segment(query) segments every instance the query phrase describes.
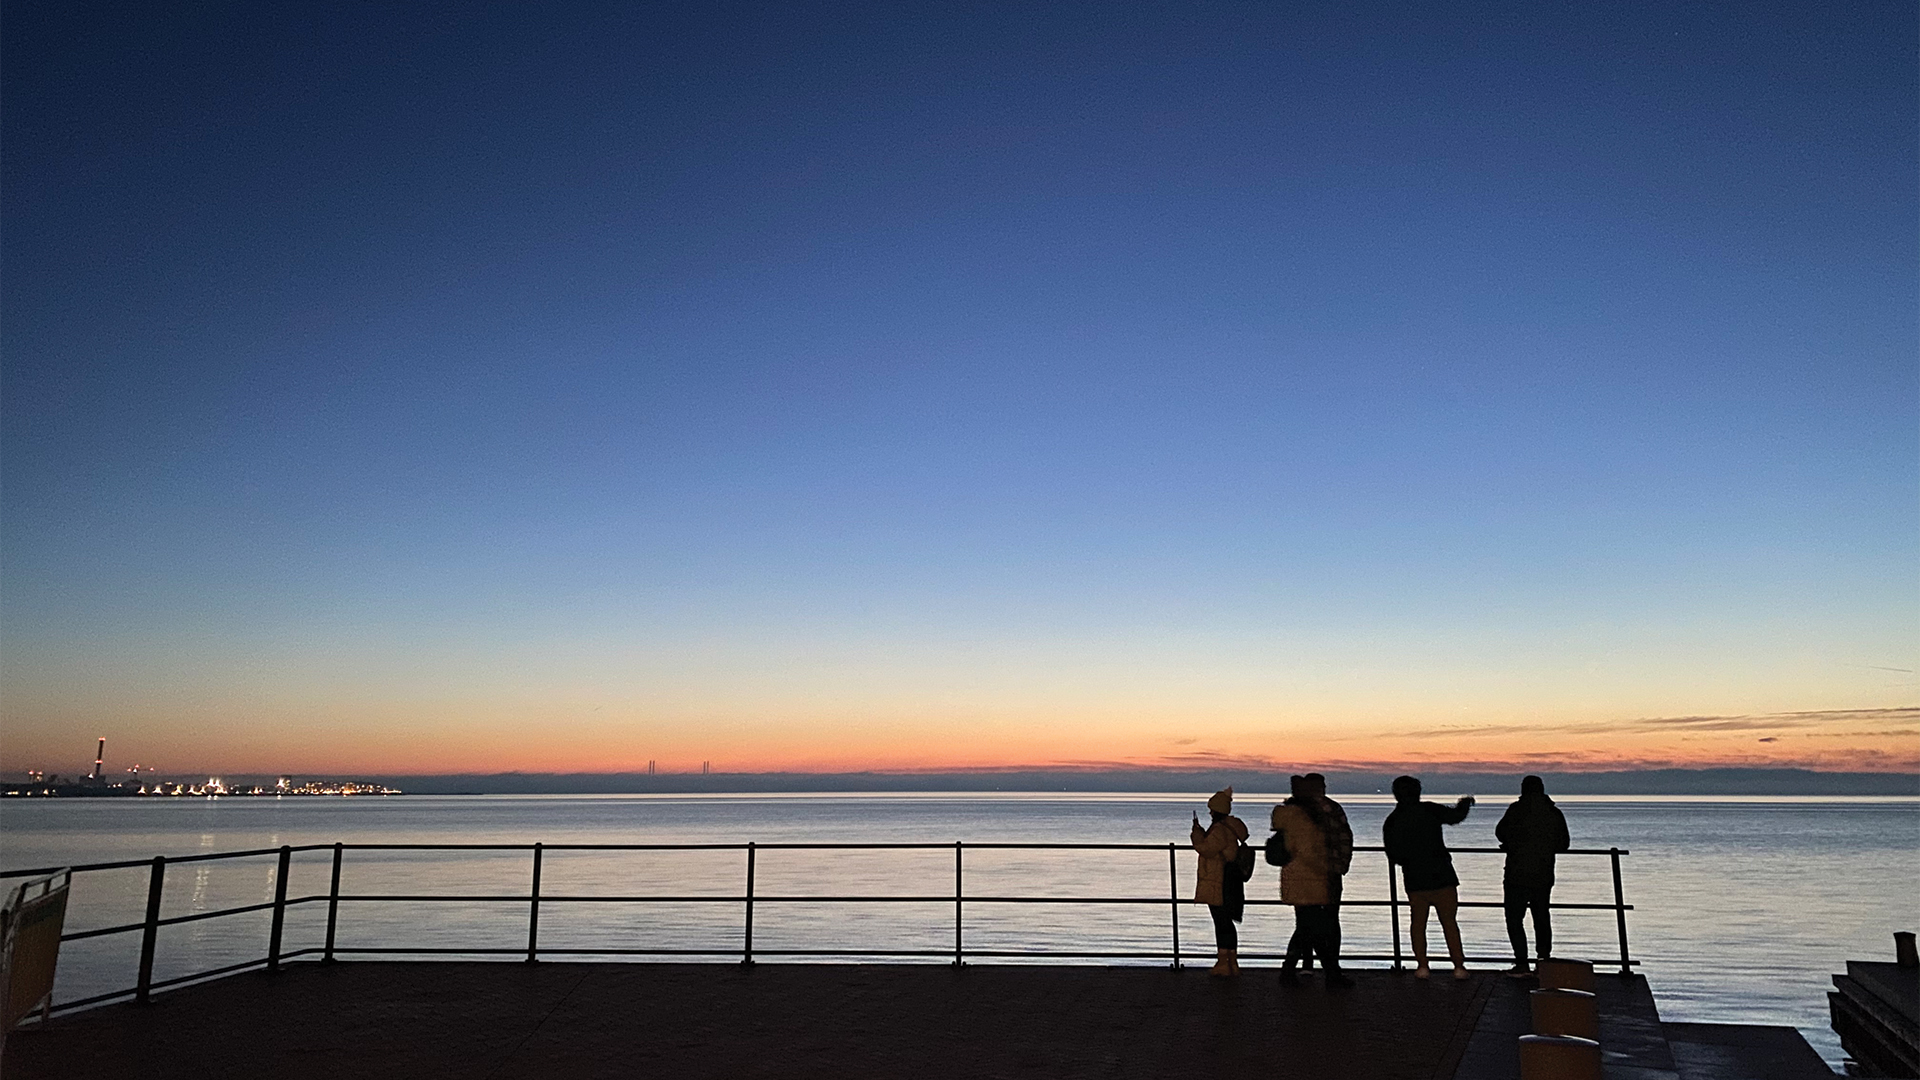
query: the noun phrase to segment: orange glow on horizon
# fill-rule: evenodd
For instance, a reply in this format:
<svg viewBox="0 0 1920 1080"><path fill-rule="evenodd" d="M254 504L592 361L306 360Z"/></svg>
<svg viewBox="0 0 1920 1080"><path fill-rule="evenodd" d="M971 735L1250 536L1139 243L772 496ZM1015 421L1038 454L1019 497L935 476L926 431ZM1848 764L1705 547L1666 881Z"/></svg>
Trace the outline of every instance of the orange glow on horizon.
<svg viewBox="0 0 1920 1080"><path fill-rule="evenodd" d="M661 773L697 773L709 760L715 773L939 772L943 771L1199 769L1366 771L1413 769L1473 771L1588 771L1635 768L1792 767L1831 771L1920 772L1920 708L1898 708L1739 715L1428 724L1219 721L1201 725L1144 717L1041 723L1018 717L924 718L911 722L849 721L795 725L721 718L669 725L579 715L467 720L461 729L429 723L285 723L206 727L174 737L147 727L111 737L125 760L140 760L154 773L430 775L460 773L642 773L653 760ZM85 748L63 745L47 731L9 736L0 768L61 770L62 758L72 758L76 775Z"/></svg>

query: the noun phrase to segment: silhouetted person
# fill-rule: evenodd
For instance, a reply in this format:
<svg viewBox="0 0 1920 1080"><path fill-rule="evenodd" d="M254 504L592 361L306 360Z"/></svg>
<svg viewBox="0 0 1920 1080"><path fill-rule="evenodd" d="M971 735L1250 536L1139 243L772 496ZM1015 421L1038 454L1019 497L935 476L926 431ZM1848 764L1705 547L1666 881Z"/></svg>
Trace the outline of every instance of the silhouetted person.
<svg viewBox="0 0 1920 1080"><path fill-rule="evenodd" d="M1412 776L1401 776L1391 784L1397 805L1383 825L1383 842L1390 861L1401 865L1411 910L1411 936L1417 964L1415 976L1423 979L1428 977L1426 922L1429 907L1438 914L1456 979L1468 978L1456 919L1458 881L1441 828L1465 820L1475 800L1471 796L1461 797L1452 808L1420 800L1421 782Z"/></svg>
<svg viewBox="0 0 1920 1080"><path fill-rule="evenodd" d="M1517 978L1529 974L1524 918L1531 909L1538 957L1546 960L1551 954L1550 895L1554 882L1555 855L1570 848L1570 837L1563 813L1546 794L1542 778L1530 775L1523 778L1520 798L1509 806L1494 831L1506 856L1503 880L1503 897L1506 923L1516 962L1508 974Z"/></svg>
<svg viewBox="0 0 1920 1080"><path fill-rule="evenodd" d="M1237 929L1234 924L1242 919L1244 912L1244 883L1237 870L1229 865L1237 857L1240 845L1250 834L1242 820L1230 815L1232 790L1230 786L1208 798L1211 823L1203 830L1196 813L1191 831L1192 846L1199 854L1195 900L1207 904L1215 928L1218 957L1209 974L1222 977L1237 975Z"/></svg>
<svg viewBox="0 0 1920 1080"><path fill-rule="evenodd" d="M1295 964L1317 954L1325 969L1328 986L1348 986L1353 984L1339 966L1340 930L1338 914L1343 878L1351 864L1353 838L1344 810L1326 795L1324 777L1317 773L1291 777L1292 796L1274 809L1270 823L1290 857L1281 870L1280 891L1282 902L1294 906L1296 925L1281 971L1282 982L1296 982Z"/></svg>

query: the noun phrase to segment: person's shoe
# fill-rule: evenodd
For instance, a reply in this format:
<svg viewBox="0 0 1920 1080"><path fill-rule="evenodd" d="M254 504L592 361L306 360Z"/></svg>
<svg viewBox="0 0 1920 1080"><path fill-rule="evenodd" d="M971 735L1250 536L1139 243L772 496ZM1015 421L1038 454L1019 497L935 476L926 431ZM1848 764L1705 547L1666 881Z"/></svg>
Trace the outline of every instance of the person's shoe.
<svg viewBox="0 0 1920 1080"><path fill-rule="evenodd" d="M1516 964L1505 972L1506 977L1514 979L1522 979L1531 977L1532 973L1526 964Z"/></svg>
<svg viewBox="0 0 1920 1080"><path fill-rule="evenodd" d="M1415 979L1426 980L1430 978L1430 968L1423 964L1416 967L1414 974Z"/></svg>
<svg viewBox="0 0 1920 1080"><path fill-rule="evenodd" d="M1292 963L1287 963L1279 970L1279 982L1283 985L1293 986L1298 985L1301 981Z"/></svg>
<svg viewBox="0 0 1920 1080"><path fill-rule="evenodd" d="M1354 984L1354 980L1338 968L1328 968L1325 975L1325 985L1330 988L1351 988Z"/></svg>
<svg viewBox="0 0 1920 1080"><path fill-rule="evenodd" d="M1463 966L1456 966L1453 971L1453 979L1462 981L1467 980L1470 976L1468 970Z"/></svg>
<svg viewBox="0 0 1920 1080"><path fill-rule="evenodd" d="M1217 953L1216 963L1210 968L1208 974L1213 977L1223 978L1228 976L1230 972L1227 950L1221 949Z"/></svg>
<svg viewBox="0 0 1920 1080"><path fill-rule="evenodd" d="M1226 956L1229 976L1237 976L1241 973L1237 958L1237 950L1228 950Z"/></svg>

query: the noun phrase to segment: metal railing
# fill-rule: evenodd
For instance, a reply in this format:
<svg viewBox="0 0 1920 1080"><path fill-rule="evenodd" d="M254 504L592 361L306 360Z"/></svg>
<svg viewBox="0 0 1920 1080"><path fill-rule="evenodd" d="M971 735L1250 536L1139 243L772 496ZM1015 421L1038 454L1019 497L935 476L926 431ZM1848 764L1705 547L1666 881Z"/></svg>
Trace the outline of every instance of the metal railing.
<svg viewBox="0 0 1920 1080"><path fill-rule="evenodd" d="M1179 906L1199 904L1182 896L1179 854L1191 848L1180 844L992 842L746 843L694 844L315 844L0 872L0 880L71 870L75 874L150 867L145 917L139 922L66 933L61 942L140 932L141 945L135 986L56 1004L52 1011L62 1012L129 997L144 1005L155 991L258 967L276 971L285 961L316 954L326 963L342 955L522 955L528 963L545 956L737 956L747 965L760 956L842 956L946 959L958 966L969 958L1025 958L1170 960L1175 969L1205 954L1181 951ZM1007 950L965 948L965 904L1167 905L1170 913L1170 951ZM965 852L972 850L1166 851L1170 892L1164 897L966 895L964 891ZM952 949L767 949L754 945L755 905L807 903L851 904L948 903L954 904ZM542 905L595 903L741 904L744 912L740 945L726 948L544 948L538 943ZM768 850L951 850L954 855L954 888L952 894L816 895L768 895L755 892L757 854ZM744 891L739 894L647 895L550 895L540 889L545 854L560 851L743 851ZM529 915L525 947L343 947L335 945L341 903L420 903L525 904ZM347 851L455 851L530 852L531 880L528 893L507 895L408 894L350 894L341 892L342 869ZM152 978L160 928L261 911L272 911L265 957L164 979ZM167 867L178 864L277 856L273 901L161 918L161 905ZM1550 903L1553 910L1609 910L1615 912L1620 975L1640 964L1629 953L1624 895L1620 861L1627 849L1573 849L1560 854L1610 858L1613 903ZM287 909L320 902L327 904L324 945L288 951L282 949ZM1342 960L1389 961L1399 970L1407 959L1401 947L1399 883L1388 861L1388 900L1340 900L1341 908L1388 907L1393 950L1390 954L1342 953ZM314 851L332 852L329 892L295 897L286 895L293 854ZM1460 901L1461 908L1504 908L1502 901ZM1502 854L1499 848L1451 848L1455 854ZM1466 956L1467 961L1508 963L1511 956ZM1281 959L1285 953L1241 952L1247 959ZM1278 899L1247 899L1247 906L1285 906ZM1385 853L1380 846L1355 846L1354 852Z"/></svg>

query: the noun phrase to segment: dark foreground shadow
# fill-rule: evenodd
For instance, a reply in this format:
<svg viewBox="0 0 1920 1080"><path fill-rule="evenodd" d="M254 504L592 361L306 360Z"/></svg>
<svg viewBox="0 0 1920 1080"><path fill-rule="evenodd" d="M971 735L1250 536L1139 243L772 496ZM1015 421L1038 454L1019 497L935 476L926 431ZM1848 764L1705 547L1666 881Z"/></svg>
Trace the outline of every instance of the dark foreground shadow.
<svg viewBox="0 0 1920 1080"><path fill-rule="evenodd" d="M1196 970L1040 966L762 965L363 962L295 965L278 974L248 973L163 995L150 1007L112 1006L55 1020L49 1030L16 1032L6 1049L5 1078L132 1076L150 1078L254 1075L273 1078L494 1077L1086 1077L1451 1078L1495 977L1419 982L1404 974L1356 969L1350 990L1330 991L1313 981L1283 988L1271 970L1250 969L1236 982L1219 982Z"/></svg>

